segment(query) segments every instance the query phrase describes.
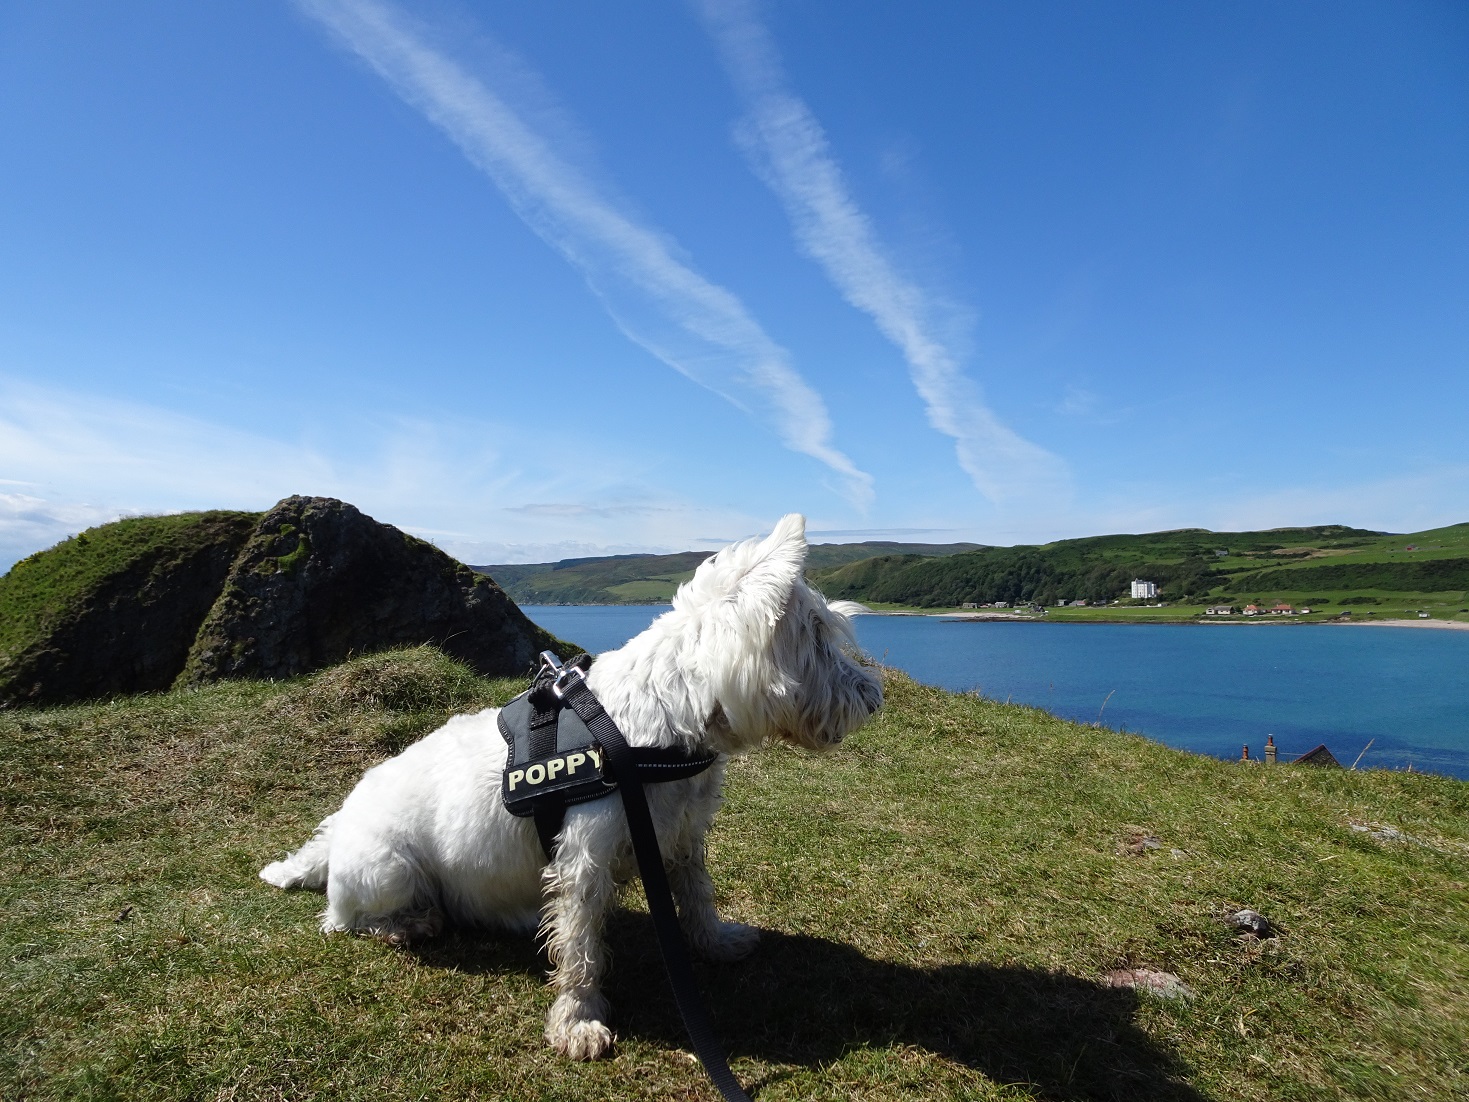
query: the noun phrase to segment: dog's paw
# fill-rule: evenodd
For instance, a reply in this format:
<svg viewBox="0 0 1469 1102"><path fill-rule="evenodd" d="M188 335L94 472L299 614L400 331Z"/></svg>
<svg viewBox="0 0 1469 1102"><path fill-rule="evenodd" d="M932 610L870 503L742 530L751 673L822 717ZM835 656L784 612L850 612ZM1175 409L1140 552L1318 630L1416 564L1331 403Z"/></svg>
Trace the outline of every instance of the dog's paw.
<svg viewBox="0 0 1469 1102"><path fill-rule="evenodd" d="M379 935L392 945L402 947L411 946L438 936L442 931L444 923L443 915L436 910L431 909L421 912L398 916L392 924L382 929Z"/></svg>
<svg viewBox="0 0 1469 1102"><path fill-rule="evenodd" d="M570 1059L585 1061L599 1058L610 1052L614 1041L614 1035L606 1025L599 1021L579 1021L570 1024L548 1039L558 1053Z"/></svg>
<svg viewBox="0 0 1469 1102"><path fill-rule="evenodd" d="M275 887L286 890L302 887L302 878L295 868L286 860L271 863L259 871L259 878Z"/></svg>
<svg viewBox="0 0 1469 1102"><path fill-rule="evenodd" d="M721 922L704 937L691 939L699 956L708 961L717 962L731 962L741 960L754 951L760 939L760 932L756 927L734 922Z"/></svg>
<svg viewBox="0 0 1469 1102"><path fill-rule="evenodd" d="M600 998L585 1001L564 994L555 1001L548 1016L545 1034L548 1043L561 1055L574 1060L592 1060L606 1055L614 1044L614 1034L601 1019L606 1013L605 1000Z"/></svg>

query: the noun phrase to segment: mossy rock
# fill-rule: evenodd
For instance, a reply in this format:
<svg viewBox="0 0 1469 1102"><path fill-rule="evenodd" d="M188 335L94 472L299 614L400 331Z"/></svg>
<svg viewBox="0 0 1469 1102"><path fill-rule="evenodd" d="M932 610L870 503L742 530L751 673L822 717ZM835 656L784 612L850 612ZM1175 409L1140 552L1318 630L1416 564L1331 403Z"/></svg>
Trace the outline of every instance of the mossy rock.
<svg viewBox="0 0 1469 1102"><path fill-rule="evenodd" d="M108 697L231 678L289 678L333 665L348 658L405 646L434 645L482 676L517 676L527 673L541 649L576 650L529 621L494 582L433 547L332 498L290 497L264 514L222 511L132 518L95 528L18 563L0 581L0 705L52 704Z"/></svg>
<svg viewBox="0 0 1469 1102"><path fill-rule="evenodd" d="M476 573L430 544L366 516L351 505L334 499L296 496L281 501L262 518L240 552L216 602L199 630L178 683L195 684L228 677L288 679L356 656L408 645L429 644L462 661L481 676L512 676L527 673L541 650L570 648L530 621L490 578Z"/></svg>
<svg viewBox="0 0 1469 1102"><path fill-rule="evenodd" d="M214 511L127 519L91 529L16 564L0 581L0 702L11 704L48 704L167 689L182 671L197 629L214 603L238 553L262 515L257 513Z"/></svg>

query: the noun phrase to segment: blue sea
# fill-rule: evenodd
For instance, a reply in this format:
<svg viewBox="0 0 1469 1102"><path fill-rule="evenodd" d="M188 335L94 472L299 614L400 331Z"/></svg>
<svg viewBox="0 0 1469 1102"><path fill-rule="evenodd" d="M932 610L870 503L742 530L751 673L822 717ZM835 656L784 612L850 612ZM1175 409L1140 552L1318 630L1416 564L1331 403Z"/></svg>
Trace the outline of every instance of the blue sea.
<svg viewBox="0 0 1469 1102"><path fill-rule="evenodd" d="M930 617L870 615L855 619L859 641L875 658L929 684L1043 708L1066 718L1138 733L1172 746L1223 758L1236 759L1246 744L1257 758L1271 733L1284 762L1323 743L1348 767L1361 755L1361 767L1408 768L1469 779L1469 632L1369 626L1299 625L1136 625L958 621ZM668 606L526 606L526 614L553 633L596 651L614 649L644 628Z"/></svg>

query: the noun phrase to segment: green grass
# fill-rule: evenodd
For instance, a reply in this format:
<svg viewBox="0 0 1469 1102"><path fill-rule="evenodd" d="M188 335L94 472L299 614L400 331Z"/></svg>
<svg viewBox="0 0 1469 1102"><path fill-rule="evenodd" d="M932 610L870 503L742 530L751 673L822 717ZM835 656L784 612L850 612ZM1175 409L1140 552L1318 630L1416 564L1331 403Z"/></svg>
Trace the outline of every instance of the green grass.
<svg viewBox="0 0 1469 1102"><path fill-rule="evenodd" d="M691 579L695 571L687 570L676 574L652 577L623 583L608 587L605 592L618 600L633 603L666 602L670 601L680 584Z"/></svg>
<svg viewBox="0 0 1469 1102"><path fill-rule="evenodd" d="M923 687L890 673L885 711L823 759L775 748L734 764L710 852L724 911L766 931L760 951L743 964L698 969L736 1073L765 1102L792 1099L1453 1099L1469 1094L1469 784L1421 775L1237 766L1057 719L1039 711ZM0 712L0 961L0 1096L9 1099L712 1099L667 993L646 915L632 892L610 927L616 1058L584 1066L560 1061L541 1042L544 962L531 942L460 931L416 953L314 930L319 896L273 891L255 878L259 867L299 844L369 766L457 712L505 700L519 685L482 681L428 649L368 657L294 683L237 683L73 708ZM1197 996L1180 1002L1102 985L1103 973L1129 965L1176 972ZM1260 942L1235 936L1220 916L1247 905L1271 917L1281 936ZM1352 827L1393 825L1410 838L1384 841ZM1146 832L1162 845L1130 857L1124 845Z"/></svg>

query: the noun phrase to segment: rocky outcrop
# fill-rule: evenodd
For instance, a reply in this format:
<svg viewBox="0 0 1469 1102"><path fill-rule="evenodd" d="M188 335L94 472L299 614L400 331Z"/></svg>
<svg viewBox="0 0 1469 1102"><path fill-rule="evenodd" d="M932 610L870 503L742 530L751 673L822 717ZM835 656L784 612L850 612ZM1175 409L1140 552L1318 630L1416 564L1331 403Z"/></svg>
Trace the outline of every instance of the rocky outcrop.
<svg viewBox="0 0 1469 1102"><path fill-rule="evenodd" d="M0 653L0 706L67 703L232 678L288 678L338 663L353 656L409 645L431 644L487 677L526 674L541 649L574 650L527 619L497 584L423 541L372 519L347 503L328 498L290 497L263 514L221 512L133 518L91 530L16 565L0 582Z"/></svg>
<svg viewBox="0 0 1469 1102"><path fill-rule="evenodd" d="M492 579L476 573L424 541L369 518L349 504L330 498L290 497L279 503L264 516L235 560L221 593L199 630L179 681L185 685L225 678L288 678L340 662L352 656L404 645L430 643L484 675L506 676L527 674L539 652L562 644L527 619Z"/></svg>
<svg viewBox="0 0 1469 1102"><path fill-rule="evenodd" d="M259 513L211 512L180 516L130 518L81 535L16 565L4 579L6 614L27 622L13 652L0 654L0 704L49 704L168 689L182 670L198 628L218 596L236 556L259 519Z"/></svg>

